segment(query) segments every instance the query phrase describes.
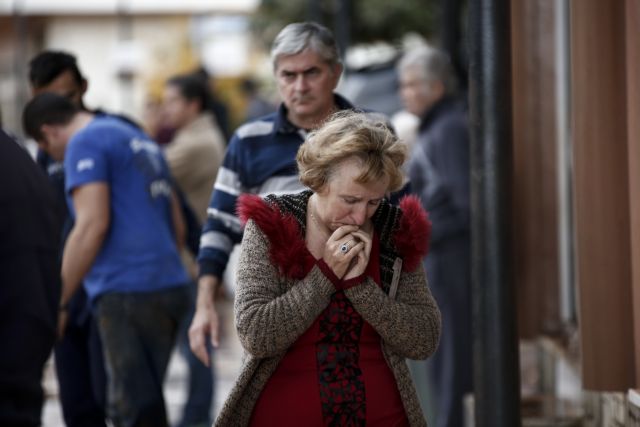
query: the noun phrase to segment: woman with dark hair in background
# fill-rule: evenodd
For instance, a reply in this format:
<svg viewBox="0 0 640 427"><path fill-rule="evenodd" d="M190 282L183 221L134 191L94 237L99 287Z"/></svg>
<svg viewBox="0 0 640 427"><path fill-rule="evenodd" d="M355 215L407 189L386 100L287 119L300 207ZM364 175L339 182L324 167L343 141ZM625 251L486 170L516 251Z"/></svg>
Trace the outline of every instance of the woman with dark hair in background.
<svg viewBox="0 0 640 427"><path fill-rule="evenodd" d="M176 130L172 141L164 146L165 156L172 175L178 187L186 197L188 203L195 213L201 226L206 220L208 203L216 176L224 155L225 141L215 118L210 111L212 97L207 83L199 76L191 74L176 76L168 80L165 86L163 101L163 112L165 124ZM195 280L197 276L195 259L184 249L182 259L192 279L192 304L191 311L186 318L179 337L179 347L189 366L189 387L180 427L210 424L212 401L214 393L214 378L213 371L196 358L189 348L188 337L188 326L192 319L196 295Z"/></svg>

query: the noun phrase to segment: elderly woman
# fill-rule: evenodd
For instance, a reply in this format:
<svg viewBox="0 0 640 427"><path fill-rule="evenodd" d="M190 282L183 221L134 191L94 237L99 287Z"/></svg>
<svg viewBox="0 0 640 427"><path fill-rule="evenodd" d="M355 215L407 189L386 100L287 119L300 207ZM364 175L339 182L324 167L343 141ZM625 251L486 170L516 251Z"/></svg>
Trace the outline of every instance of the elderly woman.
<svg viewBox="0 0 640 427"><path fill-rule="evenodd" d="M425 359L436 349L440 332L440 314L428 288L421 261L426 251L430 225L416 198L405 198L398 207L389 204L384 195L401 187L405 148L383 123L374 122L362 113L341 112L308 137L297 156L301 182L312 190L293 195L260 197L247 195L239 201L239 214L246 223L238 269L238 286L235 304L236 324L241 342L247 354L241 374L217 420L218 426L356 426L426 426L404 358Z"/></svg>

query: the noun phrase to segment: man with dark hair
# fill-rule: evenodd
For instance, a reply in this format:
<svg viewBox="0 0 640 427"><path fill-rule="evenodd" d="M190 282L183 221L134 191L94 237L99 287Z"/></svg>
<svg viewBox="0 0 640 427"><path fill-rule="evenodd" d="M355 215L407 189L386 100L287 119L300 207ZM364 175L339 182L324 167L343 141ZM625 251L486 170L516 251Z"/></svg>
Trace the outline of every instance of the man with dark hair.
<svg viewBox="0 0 640 427"><path fill-rule="evenodd" d="M88 303L88 298L82 286L69 302L67 309L69 319L66 334L55 346L56 371L60 390L60 398L64 419L68 427L101 427L105 426L106 377L99 334ZM29 77L32 95L35 96L42 93L55 93L70 100L74 106L82 110L89 111L82 100L88 86L88 82L80 70L75 57L68 53L60 51L43 51L30 61ZM66 219L63 228L63 244L73 224L65 200L65 184L63 164L52 158L43 150L38 150L37 162L47 173L56 191ZM187 223L187 243L191 252L197 253L200 228L194 215L181 194L179 194L183 214ZM136 127L140 127L127 117L120 115L108 114L100 110L91 110L96 116L116 118Z"/></svg>
<svg viewBox="0 0 640 427"><path fill-rule="evenodd" d="M78 67L75 57L65 52L57 51L45 51L33 58L29 64L29 79L31 86L33 95L45 92L49 92L56 93L69 99L76 105L84 109L83 96L87 89L88 85L86 80L82 75Z"/></svg>
<svg viewBox="0 0 640 427"><path fill-rule="evenodd" d="M4 343L0 356L0 425L19 427L40 426L43 401L42 380L43 368L54 346L60 285L58 250L59 242L60 216L56 209L55 195L44 174L33 162L28 153L0 129L0 342Z"/></svg>
<svg viewBox="0 0 640 427"><path fill-rule="evenodd" d="M36 140L40 148L59 161L64 160L65 188L75 222L64 249L61 272L62 284L60 305L63 310L83 281L96 318L103 345L108 377L108 415L116 426L167 426L162 384L179 325L186 313L189 301L186 275L177 252L183 241L184 225L168 168L158 145L139 129L114 117L96 115L76 107L66 98L50 93L42 93L28 103L23 114L23 126L27 134ZM64 333L67 315L62 311L60 317L60 334Z"/></svg>
<svg viewBox="0 0 640 427"><path fill-rule="evenodd" d="M81 286L68 303L66 310L68 314L68 325L66 333L55 346L55 365L59 386L61 406L65 422L68 427L105 427L106 376L99 333L88 304L86 292ZM83 96L87 89L87 82L80 72L75 57L65 52L55 51L44 51L30 60L29 77L32 96L48 92L57 94L68 99L78 108L86 110L83 101ZM37 162L46 172L57 194L57 198L65 219L62 234L60 253L73 223L65 201L65 185L63 163L55 160L43 150L38 150ZM50 112L54 114L65 115L63 110ZM40 129L31 129L33 133Z"/></svg>

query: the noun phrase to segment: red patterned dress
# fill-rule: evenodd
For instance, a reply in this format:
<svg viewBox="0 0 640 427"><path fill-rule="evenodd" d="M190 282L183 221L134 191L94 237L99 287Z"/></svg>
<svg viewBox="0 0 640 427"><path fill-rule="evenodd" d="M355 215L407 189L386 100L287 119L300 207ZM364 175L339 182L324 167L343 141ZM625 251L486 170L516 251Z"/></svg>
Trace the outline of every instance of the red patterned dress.
<svg viewBox="0 0 640 427"><path fill-rule="evenodd" d="M250 426L373 426L388 427L409 425L397 387L395 379L383 356L380 336L356 311L341 289L333 294L329 304L305 333L291 346L264 388L254 408ZM379 237L374 234L370 260L366 274L380 285L379 250ZM309 264L306 274L314 266Z"/></svg>

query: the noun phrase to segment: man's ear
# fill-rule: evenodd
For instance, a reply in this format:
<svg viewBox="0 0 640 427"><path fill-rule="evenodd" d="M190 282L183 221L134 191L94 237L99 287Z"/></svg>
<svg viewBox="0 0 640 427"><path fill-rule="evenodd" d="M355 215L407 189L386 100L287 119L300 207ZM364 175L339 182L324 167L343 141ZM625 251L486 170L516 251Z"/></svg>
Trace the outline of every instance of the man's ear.
<svg viewBox="0 0 640 427"><path fill-rule="evenodd" d="M82 80L81 87L81 98L85 94L88 88L88 82L87 80L83 78Z"/></svg>
<svg viewBox="0 0 640 427"><path fill-rule="evenodd" d="M42 137L42 141L38 141L39 145L40 144L48 145L50 140L53 138L58 135L59 130L57 126L48 124L43 124L40 128L41 133Z"/></svg>
<svg viewBox="0 0 640 427"><path fill-rule="evenodd" d="M334 74L335 77L334 90L337 85L340 79L341 75L343 71L343 66L341 63L337 63L333 65L332 70Z"/></svg>
<svg viewBox="0 0 640 427"><path fill-rule="evenodd" d="M431 83L431 88L433 95L434 93L434 98L438 100L444 97L446 93L446 91L444 83L440 80L433 80Z"/></svg>

